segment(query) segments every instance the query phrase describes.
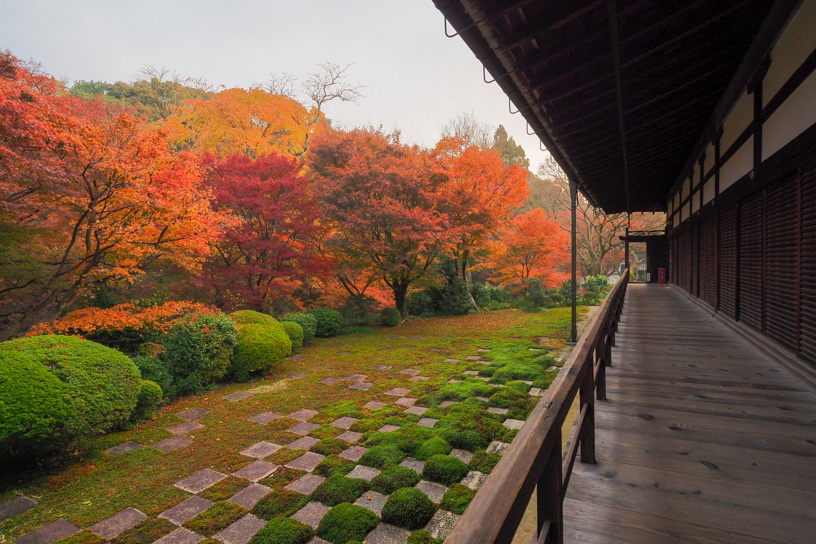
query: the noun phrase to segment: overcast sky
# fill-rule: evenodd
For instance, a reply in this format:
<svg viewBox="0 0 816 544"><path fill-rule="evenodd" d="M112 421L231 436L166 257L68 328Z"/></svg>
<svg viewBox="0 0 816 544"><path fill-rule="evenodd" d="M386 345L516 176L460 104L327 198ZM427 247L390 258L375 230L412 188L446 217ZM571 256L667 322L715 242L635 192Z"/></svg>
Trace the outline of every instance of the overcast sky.
<svg viewBox="0 0 816 544"><path fill-rule="evenodd" d="M507 98L496 84L484 84L481 65L460 38L445 38L442 16L430 0L146 0L124 2L120 0L0 0L0 47L21 58L38 61L54 77L71 80L131 81L142 65L166 66L184 76L200 77L228 87L245 87L267 80L270 73L287 72L303 79L319 62L354 63L348 72L350 81L364 86L359 104L330 104L327 115L347 128L363 125L383 126L387 131L400 129L404 141L430 146L438 140L441 126L459 113L472 111L476 118L493 126L504 125L510 135L526 150L533 172L546 157L535 136L527 136L524 118L509 113Z"/></svg>

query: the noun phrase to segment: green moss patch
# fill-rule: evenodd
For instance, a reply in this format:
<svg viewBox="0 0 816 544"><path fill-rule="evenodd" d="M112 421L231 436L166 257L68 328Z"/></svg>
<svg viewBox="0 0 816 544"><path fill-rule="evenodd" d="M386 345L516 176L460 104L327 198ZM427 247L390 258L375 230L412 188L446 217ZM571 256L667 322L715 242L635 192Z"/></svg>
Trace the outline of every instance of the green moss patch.
<svg viewBox="0 0 816 544"><path fill-rule="evenodd" d="M308 526L291 518L282 516L272 519L268 524L252 537L249 544L306 544L313 537L313 530Z"/></svg>
<svg viewBox="0 0 816 544"><path fill-rule="evenodd" d="M296 469L292 469L283 467L278 469L271 475L259 482L270 487L274 487L278 488L283 487L303 476L304 472Z"/></svg>
<svg viewBox="0 0 816 544"><path fill-rule="evenodd" d="M208 510L184 523L184 527L203 536L212 536L224 529L247 513L247 509L233 503L222 501L213 504Z"/></svg>
<svg viewBox="0 0 816 544"><path fill-rule="evenodd" d="M393 446L383 445L371 447L361 458L358 464L376 468L381 468L387 464L397 464L405 458L406 454Z"/></svg>
<svg viewBox="0 0 816 544"><path fill-rule="evenodd" d="M366 535L380 523L375 513L364 508L347 503L343 503L334 507L324 516L319 525L317 532L318 536L334 544L346 544L351 541L363 542Z"/></svg>
<svg viewBox="0 0 816 544"><path fill-rule="evenodd" d="M168 534L177 528L176 526L167 520L154 518L145 520L111 540L111 544L149 544Z"/></svg>
<svg viewBox="0 0 816 544"><path fill-rule="evenodd" d="M483 450L478 450L474 455L469 464L470 469L472 470L481 472L485 474L489 474L501 458L501 455L494 453L488 453Z"/></svg>
<svg viewBox="0 0 816 544"><path fill-rule="evenodd" d="M417 529L425 526L434 514L435 509L431 501L423 492L415 487L399 489L390 495L382 511L382 518L384 522L409 529Z"/></svg>
<svg viewBox="0 0 816 544"><path fill-rule="evenodd" d="M441 437L435 436L423 442L415 452L414 457L421 460L427 460L434 455L441 454L446 455L452 451L451 445Z"/></svg>
<svg viewBox="0 0 816 544"><path fill-rule="evenodd" d="M324 438L319 442L313 446L312 445L311 451L321 454L326 456L339 453L345 450L349 446L345 443L335 438Z"/></svg>
<svg viewBox="0 0 816 544"><path fill-rule="evenodd" d="M313 494L314 499L329 506L335 506L341 503L347 502L351 503L361 496L368 487L368 483L364 480L348 478L340 474L334 474L327 479L317 487Z"/></svg>
<svg viewBox="0 0 816 544"><path fill-rule="evenodd" d="M468 472L468 466L460 460L454 457L446 455L434 455L426 461L423 472L423 477L428 480L441 483L447 485L460 481Z"/></svg>
<svg viewBox="0 0 816 544"><path fill-rule="evenodd" d="M407 544L443 544L445 538L433 538L428 531L423 529L415 532L410 535L406 543Z"/></svg>
<svg viewBox="0 0 816 544"><path fill-rule="evenodd" d="M461 515L469 504L477 492L459 484L453 484L444 495L440 505L441 509L446 510Z"/></svg>
<svg viewBox="0 0 816 544"><path fill-rule="evenodd" d="M226 500L242 489L250 485L247 480L230 475L201 492L199 496L208 500L215 502Z"/></svg>
<svg viewBox="0 0 816 544"><path fill-rule="evenodd" d="M101 544L105 542L103 538L98 536L87 529L78 532L73 535L58 541L54 544Z"/></svg>
<svg viewBox="0 0 816 544"><path fill-rule="evenodd" d="M386 466L376 477L371 480L371 489L385 495L389 495L400 488L407 487L413 487L421 480L420 476L413 470L409 468L397 465Z"/></svg>
<svg viewBox="0 0 816 544"><path fill-rule="evenodd" d="M335 474L345 475L354 469L355 463L346 460L336 456L331 456L320 462L315 468L313 472L319 475L327 478Z"/></svg>
<svg viewBox="0 0 816 544"><path fill-rule="evenodd" d="M256 503L251 512L261 518L271 520L279 516L290 516L302 508L310 500L309 497L300 493L283 489L273 489L269 494Z"/></svg>

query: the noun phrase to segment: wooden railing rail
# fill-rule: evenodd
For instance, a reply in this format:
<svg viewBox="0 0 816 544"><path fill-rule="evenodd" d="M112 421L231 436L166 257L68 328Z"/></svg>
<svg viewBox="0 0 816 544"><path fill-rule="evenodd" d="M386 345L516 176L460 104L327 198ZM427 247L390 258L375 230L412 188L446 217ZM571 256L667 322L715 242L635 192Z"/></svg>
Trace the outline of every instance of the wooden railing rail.
<svg viewBox="0 0 816 544"><path fill-rule="evenodd" d="M563 523L562 506L575 460L580 450L581 463L595 463L595 432L594 399L605 400L605 368L611 364L611 350L623 306L629 274L627 269L610 292L582 335L558 377L538 403L508 449L446 540L446 544L511 543L533 493L537 487L537 534L532 543L550 544L563 542ZM561 430L576 396L580 398L580 411L562 454Z"/></svg>

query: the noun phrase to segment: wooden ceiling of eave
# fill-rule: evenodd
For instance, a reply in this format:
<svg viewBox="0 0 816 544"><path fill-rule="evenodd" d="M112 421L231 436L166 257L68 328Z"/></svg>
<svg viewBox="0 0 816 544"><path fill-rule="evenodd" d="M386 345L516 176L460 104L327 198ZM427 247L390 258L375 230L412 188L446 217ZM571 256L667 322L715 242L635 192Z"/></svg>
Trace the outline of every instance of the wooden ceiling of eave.
<svg viewBox="0 0 816 544"><path fill-rule="evenodd" d="M584 190L608 212L627 211L625 187L629 182L629 211L663 209L667 196L772 4L771 0L580 0L562 1L434 0L438 7L462 33L462 38L485 64L535 128L543 126L562 159L566 158ZM609 5L617 15L618 48L621 92L618 106ZM498 35L500 46L489 48L485 29ZM535 107L518 102L521 95L534 97ZM468 18L473 12L483 15L473 28L464 28L475 21ZM503 68L509 61L511 77L503 77Z"/></svg>

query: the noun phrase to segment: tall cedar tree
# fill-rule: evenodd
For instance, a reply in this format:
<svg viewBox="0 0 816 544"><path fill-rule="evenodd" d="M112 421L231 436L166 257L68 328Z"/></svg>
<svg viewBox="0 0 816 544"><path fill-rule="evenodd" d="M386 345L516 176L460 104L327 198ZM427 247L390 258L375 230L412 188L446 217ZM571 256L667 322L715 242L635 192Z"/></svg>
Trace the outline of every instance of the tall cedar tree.
<svg viewBox="0 0 816 544"><path fill-rule="evenodd" d="M212 188L218 209L232 215L233 220L226 228L223 238L214 244L214 255L205 269L207 283L215 289L215 302L220 306L248 306L259 310L270 309L275 298L290 296L308 276L327 273L328 263L317 250L322 228L318 225L319 208L310 190L308 180L300 175L301 165L297 159L276 153L253 159L238 155L231 155L219 162L210 154L203 159L208 166L208 182Z"/></svg>
<svg viewBox="0 0 816 544"><path fill-rule="evenodd" d="M203 182L196 159L188 154L170 155L162 134L119 107L97 101L87 102L67 94L56 81L26 68L7 53L0 56L0 126L3 133L0 144L0 233L5 242L0 250L0 340L21 333L36 322L57 317L91 285L108 282L128 282L144 272L145 267L161 259L188 268L195 268L209 249L208 242L217 237L217 217L210 205L210 194Z"/></svg>
<svg viewBox="0 0 816 544"><path fill-rule="evenodd" d="M428 152L401 144L398 133L388 135L371 128L347 132L331 130L323 131L313 140L307 162L310 171L316 182L316 189L321 195L326 219L332 223L331 245L348 255L347 263L359 262L376 271L392 291L397 308L404 317L407 312L407 291L412 283L427 274L434 260L450 241L450 225L447 216L438 207L440 191L446 180Z"/></svg>

